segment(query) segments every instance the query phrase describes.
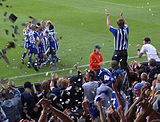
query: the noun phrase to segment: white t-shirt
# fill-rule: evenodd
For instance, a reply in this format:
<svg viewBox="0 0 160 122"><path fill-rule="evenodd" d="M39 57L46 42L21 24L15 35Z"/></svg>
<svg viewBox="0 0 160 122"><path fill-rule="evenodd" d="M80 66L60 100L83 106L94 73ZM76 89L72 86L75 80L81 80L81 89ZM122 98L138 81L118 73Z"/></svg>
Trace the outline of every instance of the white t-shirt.
<svg viewBox="0 0 160 122"><path fill-rule="evenodd" d="M146 44L142 46L140 53L141 53L145 54L148 59L148 62L151 58L157 60L155 61L160 61L160 58L158 57L156 49L153 45L149 44Z"/></svg>

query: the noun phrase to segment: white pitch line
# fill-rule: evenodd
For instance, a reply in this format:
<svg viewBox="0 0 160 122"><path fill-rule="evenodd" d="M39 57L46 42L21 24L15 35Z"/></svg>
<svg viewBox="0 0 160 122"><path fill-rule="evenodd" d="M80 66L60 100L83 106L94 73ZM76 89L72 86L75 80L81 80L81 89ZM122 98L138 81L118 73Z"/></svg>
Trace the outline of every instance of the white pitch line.
<svg viewBox="0 0 160 122"><path fill-rule="evenodd" d="M8 78L9 80L13 79L22 78L33 76L41 75L47 73L47 72L42 72L40 73L30 74L26 75L16 76ZM54 71L48 71L48 72L49 73L53 72L53 73L57 72L66 71L74 69L73 67L70 68L62 69ZM128 59L131 59L138 58L138 56L134 56L132 57L128 57ZM88 64L79 66L77 67L86 67L90 65ZM103 63L107 63L111 62L111 60L110 61L106 61Z"/></svg>

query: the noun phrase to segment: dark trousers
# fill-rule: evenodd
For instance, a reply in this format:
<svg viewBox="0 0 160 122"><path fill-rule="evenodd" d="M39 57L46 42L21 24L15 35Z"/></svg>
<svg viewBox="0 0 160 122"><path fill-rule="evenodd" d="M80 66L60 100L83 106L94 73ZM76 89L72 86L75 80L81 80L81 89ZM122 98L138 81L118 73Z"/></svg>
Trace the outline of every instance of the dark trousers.
<svg viewBox="0 0 160 122"><path fill-rule="evenodd" d="M100 70L94 70L96 74L95 82L96 81L100 80L99 79L98 77Z"/></svg>
<svg viewBox="0 0 160 122"><path fill-rule="evenodd" d="M112 59L112 60L116 60L119 64L120 62L120 65L121 69L125 69L123 70L128 71L127 62L127 60L128 54L126 50L122 51L115 51L113 56Z"/></svg>

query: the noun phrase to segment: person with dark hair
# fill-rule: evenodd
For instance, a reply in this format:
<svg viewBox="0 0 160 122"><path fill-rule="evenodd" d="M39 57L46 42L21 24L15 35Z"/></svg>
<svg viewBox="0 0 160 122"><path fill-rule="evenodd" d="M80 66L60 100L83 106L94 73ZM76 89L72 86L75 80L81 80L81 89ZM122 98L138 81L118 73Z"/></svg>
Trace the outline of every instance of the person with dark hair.
<svg viewBox="0 0 160 122"><path fill-rule="evenodd" d="M120 19L117 21L118 29L115 28L111 26L109 18L109 14L107 10L106 14L107 20L107 26L112 33L114 37L115 45L115 50L114 54L112 58L112 60L117 60L115 61L120 62L121 69L127 70L128 72L127 63L127 59L128 55L127 51L128 47L128 42L129 30L128 25L123 16L123 13L122 12L120 13L121 19Z"/></svg>
<svg viewBox="0 0 160 122"><path fill-rule="evenodd" d="M143 41L143 45L140 51L140 46L138 43L137 48L137 54L140 59L144 53L145 54L148 60L148 62L151 58L156 60L156 63L157 61L160 65L160 59L158 55L159 55L156 49L153 45L149 44L151 43L151 39L147 37L146 38L145 37Z"/></svg>
<svg viewBox="0 0 160 122"><path fill-rule="evenodd" d="M82 87L84 90L84 99L88 99L90 103L93 103L94 101L94 99L96 95L96 91L99 85L100 84L96 81L94 81L95 77L96 76L95 71L91 70L86 70L86 80L89 82L84 83L82 86Z"/></svg>
<svg viewBox="0 0 160 122"><path fill-rule="evenodd" d="M23 106L22 113L22 117L23 119L27 119L31 120L29 119L34 119L36 120L37 118L36 113L38 112L38 108L36 106L36 102L34 96L33 96L31 88L32 88L32 84L29 82L25 82L24 85L24 91L21 95L22 104Z"/></svg>
<svg viewBox="0 0 160 122"><path fill-rule="evenodd" d="M149 78L148 80L151 85L152 83L152 81L155 80L160 72L160 69L158 65L157 67L156 60L151 58L148 63L148 66L150 70L148 74Z"/></svg>
<svg viewBox="0 0 160 122"><path fill-rule="evenodd" d="M90 70L94 70L96 73L96 80L98 80L98 75L101 68L101 66L103 66L104 65L102 56L100 52L101 47L98 45L96 45L94 49L94 51L89 57Z"/></svg>
<svg viewBox="0 0 160 122"><path fill-rule="evenodd" d="M56 53L58 49L59 43L59 39L57 39L55 29L54 31L54 27L52 24L49 26L49 30L47 31L49 31L48 38L50 50L51 58L54 64L55 60L56 62L60 60L61 59L57 57Z"/></svg>

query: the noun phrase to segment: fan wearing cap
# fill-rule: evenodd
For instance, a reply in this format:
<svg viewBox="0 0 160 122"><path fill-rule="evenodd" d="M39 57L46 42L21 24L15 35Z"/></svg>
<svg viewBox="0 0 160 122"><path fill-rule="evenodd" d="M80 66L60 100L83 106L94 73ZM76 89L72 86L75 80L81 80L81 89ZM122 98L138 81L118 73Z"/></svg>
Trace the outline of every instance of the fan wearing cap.
<svg viewBox="0 0 160 122"><path fill-rule="evenodd" d="M145 84L141 83L137 83L134 87L134 94L136 98L134 99L138 99L140 95L142 86Z"/></svg>
<svg viewBox="0 0 160 122"><path fill-rule="evenodd" d="M151 42L150 38L146 37L143 41L143 45L140 51L140 46L138 43L137 48L137 53L139 58L141 58L143 54L145 54L149 62L150 59L155 59L157 63L158 61L160 64L160 58L158 57L158 53L156 49L153 45L150 44Z"/></svg>
<svg viewBox="0 0 160 122"><path fill-rule="evenodd" d="M98 45L96 45L94 49L94 51L89 57L90 70L94 70L96 73L96 80L98 80L98 75L101 68L101 66L103 66L104 65L102 56L100 52L101 47Z"/></svg>

